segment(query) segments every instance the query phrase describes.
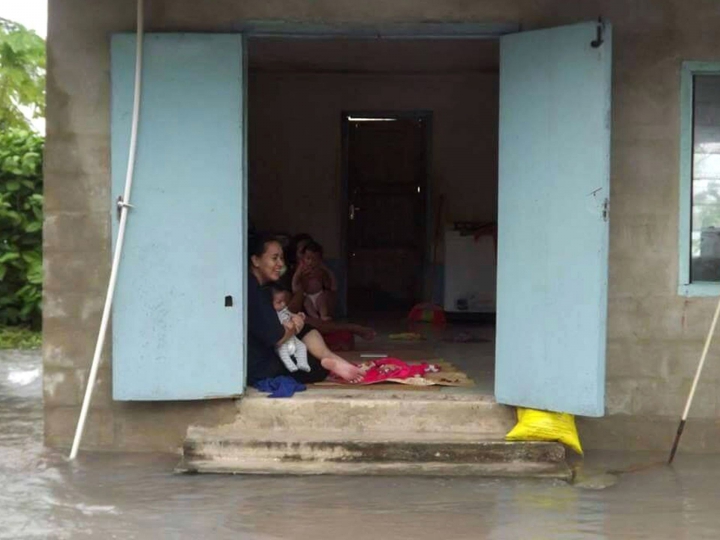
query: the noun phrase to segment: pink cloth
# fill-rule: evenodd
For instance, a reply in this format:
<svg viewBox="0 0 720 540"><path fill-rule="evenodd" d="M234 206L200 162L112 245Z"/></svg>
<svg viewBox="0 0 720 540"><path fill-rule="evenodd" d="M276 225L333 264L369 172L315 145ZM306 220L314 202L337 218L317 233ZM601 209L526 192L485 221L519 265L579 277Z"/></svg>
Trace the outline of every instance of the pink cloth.
<svg viewBox="0 0 720 540"><path fill-rule="evenodd" d="M421 377L430 372L435 372L439 371L438 367L432 364L424 363L411 365L399 359L390 357L371 361L360 365L360 367L365 373L363 379L359 384L365 385L378 383L391 379L406 379L414 377Z"/></svg>

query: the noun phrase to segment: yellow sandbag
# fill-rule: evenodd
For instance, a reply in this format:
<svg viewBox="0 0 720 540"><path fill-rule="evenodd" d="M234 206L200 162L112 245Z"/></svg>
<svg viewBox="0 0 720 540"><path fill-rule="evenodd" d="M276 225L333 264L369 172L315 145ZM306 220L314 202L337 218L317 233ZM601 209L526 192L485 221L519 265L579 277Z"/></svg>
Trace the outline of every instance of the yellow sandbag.
<svg viewBox="0 0 720 540"><path fill-rule="evenodd" d="M506 440L513 441L558 441L568 446L579 454L583 453L573 415L565 413L557 413L531 409L517 408L518 424L506 435Z"/></svg>

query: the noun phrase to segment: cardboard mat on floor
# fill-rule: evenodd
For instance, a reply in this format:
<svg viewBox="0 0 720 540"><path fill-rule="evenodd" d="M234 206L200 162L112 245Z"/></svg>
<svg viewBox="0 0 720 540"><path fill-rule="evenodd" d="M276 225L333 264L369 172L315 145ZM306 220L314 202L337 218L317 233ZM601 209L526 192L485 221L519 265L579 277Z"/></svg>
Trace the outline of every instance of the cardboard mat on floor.
<svg viewBox="0 0 720 540"><path fill-rule="evenodd" d="M322 388L345 388L379 390L439 390L442 386L465 387L471 387L475 385L474 381L465 373L451 363L440 359L435 360L427 360L426 363L437 365L441 371L434 373L427 373L422 377L414 377L406 379L389 379L376 383L364 385L354 385L330 381L325 381L308 386ZM405 361L409 364L419 364L419 361ZM353 359L353 363L358 364L362 362Z"/></svg>

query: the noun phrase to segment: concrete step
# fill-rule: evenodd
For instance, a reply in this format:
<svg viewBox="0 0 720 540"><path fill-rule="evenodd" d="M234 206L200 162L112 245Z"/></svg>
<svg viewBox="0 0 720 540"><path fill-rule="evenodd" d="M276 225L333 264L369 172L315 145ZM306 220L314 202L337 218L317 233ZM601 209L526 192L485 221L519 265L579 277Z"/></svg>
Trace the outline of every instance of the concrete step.
<svg viewBox="0 0 720 540"><path fill-rule="evenodd" d="M238 414L233 424L211 428L214 436L252 431L279 431L342 433L345 437L376 432L466 434L485 439L501 439L515 424L514 409L497 404L492 396L468 393L450 393L427 391L417 391L329 390L313 390L297 394L291 399L270 399L264 394L253 391L237 402ZM191 427L188 433L189 438L202 434L204 428Z"/></svg>
<svg viewBox="0 0 720 540"><path fill-rule="evenodd" d="M376 433L369 437L349 437L336 433L305 433L298 437L288 438L288 433L274 433L250 432L217 438L209 437L207 431L205 437L187 438L184 447L183 459L177 469L182 472L254 474L349 474L471 475L505 477L533 477L570 479L570 471L565 461L565 449L561 444L541 442L508 442L500 440L474 440L466 434L436 435L416 434L412 436L395 433Z"/></svg>
<svg viewBox="0 0 720 540"><path fill-rule="evenodd" d="M507 442L502 439L515 423L514 409L498 405L491 396L468 393L450 393L419 391L326 390L313 389L288 399L269 399L263 394L251 392L237 403L238 412L234 423L213 427L191 426L188 430L179 471L194 472L257 474L378 474L465 475L570 478L570 471L566 464L564 446L554 443Z"/></svg>

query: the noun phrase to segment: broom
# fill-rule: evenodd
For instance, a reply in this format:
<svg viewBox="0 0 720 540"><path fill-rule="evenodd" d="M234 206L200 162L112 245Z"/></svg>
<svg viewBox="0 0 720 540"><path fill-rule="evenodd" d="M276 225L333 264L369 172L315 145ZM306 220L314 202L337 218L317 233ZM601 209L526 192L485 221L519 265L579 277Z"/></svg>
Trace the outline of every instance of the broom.
<svg viewBox="0 0 720 540"><path fill-rule="evenodd" d="M670 453L669 457L667 461L655 462L643 465L637 465L618 471L607 471L612 473L619 474L644 470L659 465L667 464L672 465L676 455L681 437L683 433L689 413L699 381L708 353L720 314L720 299L719 299L711 324L706 337L703 349L693 381L677 430Z"/></svg>
<svg viewBox="0 0 720 540"><path fill-rule="evenodd" d="M691 388L689 395L686 402L671 450L668 461L668 465L673 463L681 437L683 433L689 412L706 359L720 314L720 299L719 299L710 328L707 334L704 346Z"/></svg>
<svg viewBox="0 0 720 540"><path fill-rule="evenodd" d="M438 197L438 203L436 215L436 225L435 229L432 262L430 274L430 300L416 304L409 312L408 319L412 322L428 322L438 326L444 325L446 321L444 309L433 302L433 294L435 285L437 261L437 254L443 222L442 217L445 199L443 194Z"/></svg>

